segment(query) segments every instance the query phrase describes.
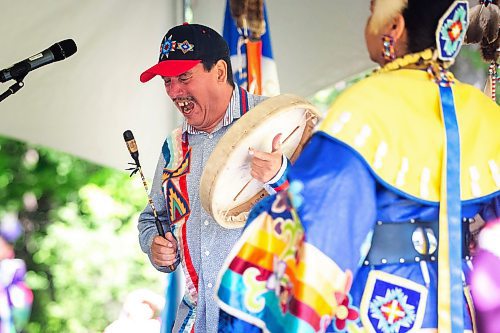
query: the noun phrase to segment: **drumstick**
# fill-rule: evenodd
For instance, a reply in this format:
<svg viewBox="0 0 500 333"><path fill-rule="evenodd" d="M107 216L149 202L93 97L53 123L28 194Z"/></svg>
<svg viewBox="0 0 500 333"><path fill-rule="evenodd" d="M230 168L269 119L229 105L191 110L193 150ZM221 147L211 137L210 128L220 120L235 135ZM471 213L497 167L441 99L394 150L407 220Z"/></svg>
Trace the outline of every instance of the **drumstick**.
<svg viewBox="0 0 500 333"><path fill-rule="evenodd" d="M304 112L305 123L306 123L313 119L317 118L316 115L312 114L309 110L306 110L305 114ZM247 182L242 188L236 195L233 199L233 201L237 201L236 200L246 188L251 183L254 178L250 178ZM300 127L300 125L298 125L285 139L282 143L282 145L286 143L289 139Z"/></svg>
<svg viewBox="0 0 500 333"><path fill-rule="evenodd" d="M166 238L163 228L160 221L153 201L149 193L148 185L141 168L139 160L139 155L137 146L133 135L131 131L127 129L123 134L124 139L127 145L127 147L135 163L128 163L135 166L135 168L130 168L126 170L133 170L130 176L131 176L137 172L139 172L148 198L148 202L152 210L155 219L155 223L158 233L161 237ZM175 271L175 267L173 264L168 266L171 271Z"/></svg>
<svg viewBox="0 0 500 333"><path fill-rule="evenodd" d="M285 139L282 143L282 145L286 143L289 138L300 128L300 124L299 126L296 126L296 127Z"/></svg>
<svg viewBox="0 0 500 333"><path fill-rule="evenodd" d="M238 193L236 195L233 199L233 201L237 201L236 200L239 196L246 188L251 182L251 181L255 178L251 177Z"/></svg>

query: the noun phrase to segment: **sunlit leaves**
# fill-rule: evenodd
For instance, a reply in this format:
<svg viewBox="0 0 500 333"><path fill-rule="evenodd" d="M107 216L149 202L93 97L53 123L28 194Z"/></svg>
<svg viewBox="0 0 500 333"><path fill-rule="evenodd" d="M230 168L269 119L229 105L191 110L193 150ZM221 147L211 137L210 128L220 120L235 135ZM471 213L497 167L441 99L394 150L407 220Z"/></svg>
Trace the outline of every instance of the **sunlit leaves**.
<svg viewBox="0 0 500 333"><path fill-rule="evenodd" d="M28 269L27 282L36 294L31 319L26 329L27 333L92 332L102 332L105 326L117 317L126 294L136 288L149 288L161 293L163 275L154 270L145 255L141 253L138 245L136 223L138 214L148 202L141 181L136 177L130 179L126 173L108 168L101 167L66 154L0 137L0 215L9 212L17 212L25 230L25 235L16 244L17 256L26 260Z"/></svg>

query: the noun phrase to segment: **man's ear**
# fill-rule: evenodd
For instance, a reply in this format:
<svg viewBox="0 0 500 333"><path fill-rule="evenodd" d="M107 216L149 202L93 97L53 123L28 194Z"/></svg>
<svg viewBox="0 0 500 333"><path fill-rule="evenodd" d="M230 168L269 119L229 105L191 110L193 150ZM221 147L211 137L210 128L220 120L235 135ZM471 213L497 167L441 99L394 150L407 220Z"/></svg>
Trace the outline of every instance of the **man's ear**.
<svg viewBox="0 0 500 333"><path fill-rule="evenodd" d="M227 65L225 61L221 59L219 60L218 60L216 64L215 64L217 76L217 81L225 83L227 80Z"/></svg>

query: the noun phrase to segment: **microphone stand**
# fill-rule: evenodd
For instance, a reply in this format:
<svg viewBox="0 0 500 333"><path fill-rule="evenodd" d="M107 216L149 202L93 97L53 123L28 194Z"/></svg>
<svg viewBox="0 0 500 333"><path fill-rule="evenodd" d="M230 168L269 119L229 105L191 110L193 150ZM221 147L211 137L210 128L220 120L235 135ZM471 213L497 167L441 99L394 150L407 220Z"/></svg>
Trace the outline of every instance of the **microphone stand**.
<svg viewBox="0 0 500 333"><path fill-rule="evenodd" d="M16 78L16 83L9 87L9 89L2 94L0 96L0 102L1 102L9 96L16 93L18 91L24 86L24 84L23 80L26 75L26 74Z"/></svg>

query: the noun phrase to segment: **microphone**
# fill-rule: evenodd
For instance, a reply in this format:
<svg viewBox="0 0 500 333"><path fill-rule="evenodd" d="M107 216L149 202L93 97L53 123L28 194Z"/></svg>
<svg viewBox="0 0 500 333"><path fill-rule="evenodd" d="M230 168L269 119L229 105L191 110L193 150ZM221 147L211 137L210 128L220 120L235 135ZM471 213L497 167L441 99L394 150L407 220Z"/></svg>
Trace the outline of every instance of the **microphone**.
<svg viewBox="0 0 500 333"><path fill-rule="evenodd" d="M139 154L136 142L132 133L131 130L126 130L123 134L124 139L126 143L128 149L138 168L139 166L140 168L139 158Z"/></svg>
<svg viewBox="0 0 500 333"><path fill-rule="evenodd" d="M47 49L22 61L15 64L9 68L0 71L0 82L5 82L12 79L22 80L27 73L42 66L62 60L76 53L77 49L75 42L71 39L67 39L54 44Z"/></svg>

